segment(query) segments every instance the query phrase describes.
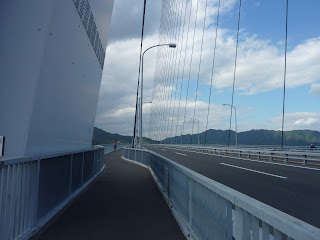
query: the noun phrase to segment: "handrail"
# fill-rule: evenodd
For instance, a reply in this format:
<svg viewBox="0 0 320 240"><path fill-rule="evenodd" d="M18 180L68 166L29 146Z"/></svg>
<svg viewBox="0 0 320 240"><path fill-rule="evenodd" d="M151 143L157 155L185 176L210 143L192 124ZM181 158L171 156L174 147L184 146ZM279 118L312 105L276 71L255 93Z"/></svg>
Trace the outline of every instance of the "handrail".
<svg viewBox="0 0 320 240"><path fill-rule="evenodd" d="M261 239L261 233L264 239L269 239L271 234L275 240L283 239L283 234L289 239L295 239L314 240L320 238L320 229L315 227L267 205L241 193L191 170L179 164L152 151L140 149L125 148L123 151L124 158L147 166L150 170L164 196L172 210L185 235L194 239L255 239Z"/></svg>
<svg viewBox="0 0 320 240"><path fill-rule="evenodd" d="M32 236L45 224L64 207L98 176L104 168L104 148L100 147L95 147L79 151L75 151L42 155L31 157L13 158L9 158L0 161L0 240L5 239L28 239Z"/></svg>
<svg viewBox="0 0 320 240"><path fill-rule="evenodd" d="M75 154L83 152L91 151L95 149L103 148L103 146L96 145L96 146L90 148L86 148L79 150L70 151L64 152L57 152L42 154L40 154L32 156L14 157L6 158L1 158L0 161L0 171L2 166L3 167L12 164L24 163L28 162L33 161L50 158L58 157L68 155Z"/></svg>

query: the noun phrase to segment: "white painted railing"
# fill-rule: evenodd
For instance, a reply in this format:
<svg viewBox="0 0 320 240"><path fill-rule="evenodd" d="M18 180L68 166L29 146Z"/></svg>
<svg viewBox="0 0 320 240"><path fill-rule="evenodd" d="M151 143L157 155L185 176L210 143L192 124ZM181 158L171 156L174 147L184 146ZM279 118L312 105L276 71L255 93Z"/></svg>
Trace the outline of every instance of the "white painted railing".
<svg viewBox="0 0 320 240"><path fill-rule="evenodd" d="M220 155L239 157L246 158L251 158L267 160L272 161L276 160L286 162L293 162L297 163L297 161L306 166L309 163L320 163L320 153L312 150L300 151L290 151L285 149L281 151L279 150L275 150L252 148L217 147L211 146L186 145L158 144L152 146L160 146L168 148L198 152L205 153Z"/></svg>
<svg viewBox="0 0 320 240"><path fill-rule="evenodd" d="M188 239L210 239L245 240L250 239L254 240L261 239L287 240L292 239L311 240L320 239L320 229L312 226L230 188L197 173L158 154L147 150L124 148L123 153L124 158L138 163L149 168L163 194L181 227Z"/></svg>
<svg viewBox="0 0 320 240"><path fill-rule="evenodd" d="M79 152L73 152L35 157L29 157L1 160L0 163L0 240L17 239L28 239L34 234L88 185L104 169L104 149L100 147L97 147Z"/></svg>

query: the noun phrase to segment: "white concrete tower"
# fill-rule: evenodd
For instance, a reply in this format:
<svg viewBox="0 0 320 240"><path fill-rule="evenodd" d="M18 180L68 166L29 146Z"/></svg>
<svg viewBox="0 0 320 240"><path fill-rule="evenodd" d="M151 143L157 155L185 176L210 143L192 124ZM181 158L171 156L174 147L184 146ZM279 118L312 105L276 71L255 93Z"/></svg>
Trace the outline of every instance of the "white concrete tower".
<svg viewBox="0 0 320 240"><path fill-rule="evenodd" d="M2 0L0 4L0 28L1 32L0 45L0 136L6 136L5 157L33 156L51 153L79 150L90 147L92 138L106 46L114 0Z"/></svg>

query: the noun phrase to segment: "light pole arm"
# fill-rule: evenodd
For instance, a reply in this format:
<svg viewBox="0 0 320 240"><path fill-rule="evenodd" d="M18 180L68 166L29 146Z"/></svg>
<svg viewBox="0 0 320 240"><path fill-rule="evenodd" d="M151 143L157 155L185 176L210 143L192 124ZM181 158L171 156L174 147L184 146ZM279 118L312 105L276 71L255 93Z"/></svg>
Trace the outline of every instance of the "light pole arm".
<svg viewBox="0 0 320 240"><path fill-rule="evenodd" d="M176 47L176 46L177 45L173 44L169 43L171 44L160 44L152 46L146 49L143 53L144 56L145 53L146 52L150 49L156 47L163 46Z"/></svg>

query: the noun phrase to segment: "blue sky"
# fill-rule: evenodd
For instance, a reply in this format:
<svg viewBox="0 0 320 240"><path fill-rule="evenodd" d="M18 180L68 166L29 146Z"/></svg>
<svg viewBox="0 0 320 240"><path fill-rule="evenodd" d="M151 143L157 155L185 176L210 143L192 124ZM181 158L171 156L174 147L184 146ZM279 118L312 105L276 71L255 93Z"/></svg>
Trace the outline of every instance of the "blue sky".
<svg viewBox="0 0 320 240"><path fill-rule="evenodd" d="M245 0L242 3L240 29L248 35L256 35L257 39L268 41L270 45L276 46L279 50L284 52L285 34L286 1L272 0L267 1ZM309 39L320 37L320 32L318 24L320 21L319 8L320 10L320 2L315 0L304 1L290 0L289 5L288 38L288 52L292 51L298 44L302 44ZM251 106L255 122L265 123L269 119L282 113L282 103L283 89L281 84L281 88L257 94L247 95L235 94L235 104L242 106ZM301 86L286 89L286 104L285 112L292 114L302 112L319 113L319 107L320 97L315 94L310 94L311 84L305 84L301 83ZM236 9L239 4L235 4L233 13L228 16L226 22L221 17L221 26L230 29L236 29L237 17ZM221 96L217 102L229 101L227 96ZM313 126L304 126L319 130L319 124ZM288 58L288 76L290 73L290 58ZM281 125L273 123L269 128L274 128ZM320 62L314 62L315 66L320 67ZM314 81L319 83L320 76ZM245 118L241 121L249 120Z"/></svg>
<svg viewBox="0 0 320 240"><path fill-rule="evenodd" d="M264 128L278 130L281 126L284 62L285 20L286 0L272 0L265 1L251 0L242 0L240 31L240 36L236 77L236 88L234 100L238 115L238 129L242 131ZM138 1L134 8L128 6L124 0L115 0L113 16L100 96L96 125L110 132L115 132L123 134L131 134L133 124L140 41L142 1ZM289 0L288 50L285 130L302 129L311 129L320 131L320 111L319 107L320 93L320 32L318 24L320 20L320 1L312 0L305 1ZM230 110L221 105L225 103L231 103L231 96L239 0L224 0L221 9L220 22L213 80L213 94L211 100L209 128L222 129L228 129L228 121ZM193 116L194 100L198 70L205 0L199 0L199 8L192 67L188 69L191 58L191 31L187 45L185 73L182 75L182 64L177 78L173 82L172 86L165 88L165 94L179 97L180 91L179 87L183 75L185 77L183 85L180 118L177 117L179 98L176 99L175 114L169 114L171 119L178 120L178 124L183 124L181 117L186 106L187 112L186 120ZM208 16L204 38L198 95L195 117L200 120L200 131L204 131L208 104L208 96L210 84L217 4L217 0L209 0ZM161 0L148 1L146 16L146 27L144 48L158 43L158 33L160 22ZM145 59L145 75L144 96L146 101L150 101L152 97L157 50L147 52ZM177 42L176 54L180 52L181 47L185 48L185 42L181 42L181 38L172 37L171 40ZM158 106L174 106L174 97L158 103ZM190 83L188 103L185 107L186 86L190 69ZM146 119L151 113L152 105L150 104L144 108ZM192 130L189 120L186 124L186 133ZM191 17L191 28L192 30L194 17ZM197 0L193 0L194 9ZM178 80L178 89L174 89ZM164 89L159 84L157 89ZM117 99L116 105L112 99ZM148 119L143 120L148 124ZM156 98L154 104L156 108Z"/></svg>

